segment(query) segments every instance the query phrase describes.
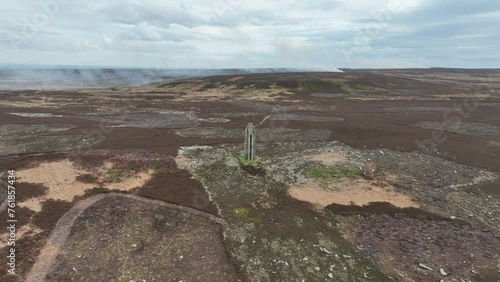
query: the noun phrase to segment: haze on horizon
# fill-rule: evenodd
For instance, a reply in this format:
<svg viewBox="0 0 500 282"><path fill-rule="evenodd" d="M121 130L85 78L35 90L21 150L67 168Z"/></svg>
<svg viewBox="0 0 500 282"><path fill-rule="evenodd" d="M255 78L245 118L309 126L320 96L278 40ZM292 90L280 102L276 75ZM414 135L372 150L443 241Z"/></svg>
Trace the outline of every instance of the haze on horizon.
<svg viewBox="0 0 500 282"><path fill-rule="evenodd" d="M263 1L222 0L206 1L115 0L91 1L63 0L28 0L20 2L9 1L3 4L0 20L0 64L107 66L149 68L299 68L333 70L337 68L390 68L427 67L500 68L500 36L498 30L500 23L500 2L491 0L466 0L459 3L451 0L400 0L378 1L320 0L307 2L295 0Z"/></svg>

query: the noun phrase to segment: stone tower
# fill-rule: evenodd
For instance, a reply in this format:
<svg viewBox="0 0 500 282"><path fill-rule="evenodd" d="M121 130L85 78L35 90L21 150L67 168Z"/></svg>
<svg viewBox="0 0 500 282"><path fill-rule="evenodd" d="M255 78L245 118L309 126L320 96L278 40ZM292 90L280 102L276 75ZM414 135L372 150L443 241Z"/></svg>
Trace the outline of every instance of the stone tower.
<svg viewBox="0 0 500 282"><path fill-rule="evenodd" d="M255 128L252 123L249 123L245 131L244 153L244 156L246 160L253 160L256 158L255 137Z"/></svg>

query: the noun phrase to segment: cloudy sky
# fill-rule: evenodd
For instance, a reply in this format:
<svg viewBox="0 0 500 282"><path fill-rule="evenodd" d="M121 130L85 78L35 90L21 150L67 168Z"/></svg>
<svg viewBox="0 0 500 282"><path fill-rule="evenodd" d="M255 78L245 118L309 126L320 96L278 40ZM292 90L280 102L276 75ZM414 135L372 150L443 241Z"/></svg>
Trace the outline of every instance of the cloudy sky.
<svg viewBox="0 0 500 282"><path fill-rule="evenodd" d="M345 67L359 68L426 67L436 66L449 67L500 67L500 0L396 0L384 1L362 0L251 0L193 0L189 1L167 0L106 0L94 1L72 0L4 0L0 14L0 64L24 64L177 68L232 68L287 67L330 69Z"/></svg>

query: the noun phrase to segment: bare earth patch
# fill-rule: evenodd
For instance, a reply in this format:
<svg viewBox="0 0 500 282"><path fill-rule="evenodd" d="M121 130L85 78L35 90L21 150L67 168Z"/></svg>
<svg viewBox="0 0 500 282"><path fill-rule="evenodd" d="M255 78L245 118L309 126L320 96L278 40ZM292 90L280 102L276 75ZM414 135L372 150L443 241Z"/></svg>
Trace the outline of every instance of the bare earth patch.
<svg viewBox="0 0 500 282"><path fill-rule="evenodd" d="M43 184L44 186L49 188L45 195L28 199L19 203L19 207L26 207L36 212L42 211L42 202L50 199L71 202L75 196L80 196L84 194L86 190L96 187L96 184L79 182L77 179L78 176L91 173L89 171L77 168L70 160L63 160L59 161L43 163L36 167L24 170L18 171L18 178L20 182ZM141 172L122 179L118 182L104 184L105 188L115 189L124 191L128 191L134 188L142 186L151 178L151 172ZM112 165L106 164L108 171ZM100 178L105 177L101 173Z"/></svg>
<svg viewBox="0 0 500 282"><path fill-rule="evenodd" d="M350 204L361 206L374 202L387 202L397 207L403 208L410 207L419 207L410 197L403 194L395 192L393 186L388 186L383 188L373 185L372 182L363 179L354 181L344 180L334 184L324 184L314 181L309 180L302 184L289 187L288 193L294 198L298 200L308 202L312 204L323 208L331 204L352 205Z"/></svg>
<svg viewBox="0 0 500 282"><path fill-rule="evenodd" d="M24 225L17 231L16 236L18 239L21 238L26 235L34 234L38 234L42 232L43 230L38 227L37 227L32 224L27 224L29 225Z"/></svg>

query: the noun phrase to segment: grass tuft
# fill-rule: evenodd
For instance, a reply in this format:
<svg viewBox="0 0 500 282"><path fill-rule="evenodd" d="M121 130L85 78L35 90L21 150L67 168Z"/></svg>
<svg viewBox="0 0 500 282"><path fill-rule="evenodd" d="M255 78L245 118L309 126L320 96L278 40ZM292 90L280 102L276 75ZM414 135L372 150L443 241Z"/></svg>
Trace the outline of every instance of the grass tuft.
<svg viewBox="0 0 500 282"><path fill-rule="evenodd" d="M361 178L361 171L355 168L344 166L326 166L328 167L313 168L307 171L306 176L309 178L322 181L322 182L326 182L332 179L346 178L354 180Z"/></svg>
<svg viewBox="0 0 500 282"><path fill-rule="evenodd" d="M244 154L239 154L236 158L241 165L251 165L255 167L260 166L258 165L262 164L262 160L260 157L256 157L256 159L254 160L246 160Z"/></svg>
<svg viewBox="0 0 500 282"><path fill-rule="evenodd" d="M127 178L133 175L133 172L125 170L118 168L110 168L106 173L106 180L113 183L125 181L124 180Z"/></svg>

